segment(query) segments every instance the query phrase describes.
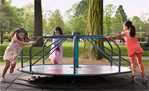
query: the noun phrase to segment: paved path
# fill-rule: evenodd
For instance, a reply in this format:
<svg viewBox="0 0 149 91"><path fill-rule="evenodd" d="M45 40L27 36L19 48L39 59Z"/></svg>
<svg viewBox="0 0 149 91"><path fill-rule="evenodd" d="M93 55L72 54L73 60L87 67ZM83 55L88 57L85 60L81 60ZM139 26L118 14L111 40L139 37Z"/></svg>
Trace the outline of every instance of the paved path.
<svg viewBox="0 0 149 91"><path fill-rule="evenodd" d="M32 81L33 82L26 81L26 78L30 77L31 75L23 73L16 71L16 72L10 75L9 73L7 76L8 80L7 78L6 82L1 82L0 85L0 91L67 91L65 90L72 91L84 91L82 90L89 91L149 91L149 83L145 84L142 84L140 80L138 78L138 83L132 83L130 80L130 74L126 74L113 76L109 76L91 77L80 77L82 78L76 77L42 77L39 79ZM148 80L149 78L149 70L147 70L146 70L147 78ZM147 66L146 65L146 69L148 69L149 67Z"/></svg>

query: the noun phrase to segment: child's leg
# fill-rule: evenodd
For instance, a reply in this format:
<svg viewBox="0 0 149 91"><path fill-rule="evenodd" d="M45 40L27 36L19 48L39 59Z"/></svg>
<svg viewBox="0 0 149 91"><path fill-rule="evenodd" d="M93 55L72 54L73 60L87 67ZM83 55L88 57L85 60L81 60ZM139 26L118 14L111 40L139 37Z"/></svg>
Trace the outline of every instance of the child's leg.
<svg viewBox="0 0 149 91"><path fill-rule="evenodd" d="M52 59L51 62L51 64L58 64L56 60L57 59Z"/></svg>
<svg viewBox="0 0 149 91"><path fill-rule="evenodd" d="M8 68L9 70L10 65L10 61L6 61L6 64L3 71L2 76L4 79L5 77L5 73L6 75Z"/></svg>
<svg viewBox="0 0 149 91"><path fill-rule="evenodd" d="M54 60L53 57L50 61L51 64L54 64Z"/></svg>
<svg viewBox="0 0 149 91"><path fill-rule="evenodd" d="M54 59L54 64L59 64L56 59L55 61Z"/></svg>
<svg viewBox="0 0 149 91"><path fill-rule="evenodd" d="M138 65L137 59L135 55L134 66L135 73L137 71Z"/></svg>
<svg viewBox="0 0 149 91"><path fill-rule="evenodd" d="M130 57L130 63L132 72L132 76L134 80L135 74L135 66L136 68L135 63L135 55L134 55Z"/></svg>
<svg viewBox="0 0 149 91"><path fill-rule="evenodd" d="M137 60L139 68L139 69L141 73L142 78L144 78L144 66L142 62L142 53L137 53L136 55L138 60Z"/></svg>
<svg viewBox="0 0 149 91"><path fill-rule="evenodd" d="M13 73L16 66L16 62L14 60L11 64L10 73Z"/></svg>

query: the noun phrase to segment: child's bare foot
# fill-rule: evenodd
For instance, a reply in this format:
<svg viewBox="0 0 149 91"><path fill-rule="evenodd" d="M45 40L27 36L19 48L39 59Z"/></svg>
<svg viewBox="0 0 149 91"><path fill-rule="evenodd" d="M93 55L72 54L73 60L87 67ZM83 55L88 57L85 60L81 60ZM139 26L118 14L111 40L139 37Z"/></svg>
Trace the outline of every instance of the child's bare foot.
<svg viewBox="0 0 149 91"><path fill-rule="evenodd" d="M131 81L131 82L135 83L136 82L136 78L133 74Z"/></svg>

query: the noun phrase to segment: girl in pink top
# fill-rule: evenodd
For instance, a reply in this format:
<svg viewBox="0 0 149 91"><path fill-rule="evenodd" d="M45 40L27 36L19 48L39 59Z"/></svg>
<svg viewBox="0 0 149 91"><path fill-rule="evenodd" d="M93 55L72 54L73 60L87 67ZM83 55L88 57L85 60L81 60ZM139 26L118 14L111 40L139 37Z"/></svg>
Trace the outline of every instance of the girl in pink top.
<svg viewBox="0 0 149 91"><path fill-rule="evenodd" d="M142 59L143 49L142 49L138 40L136 37L136 31L134 26L131 21L126 21L125 23L124 21L123 27L123 31L119 34L118 34L114 37L109 36L108 39L115 38L123 38L125 42L125 44L128 50L128 55L130 59L132 74L132 80L135 80L136 67L136 63L138 66L142 77L144 80L144 66L142 62Z"/></svg>
<svg viewBox="0 0 149 91"><path fill-rule="evenodd" d="M54 43L51 48L55 48L52 50L51 51L52 54L49 56L49 60L50 59L52 64L61 64L62 63L63 55L63 49L61 44L58 44L58 41L62 39L59 38L55 38L51 41ZM61 28L60 27L56 27L54 31L54 34L52 35L63 35L63 32Z"/></svg>
<svg viewBox="0 0 149 91"><path fill-rule="evenodd" d="M2 74L2 79L1 79L2 81L5 77L5 73L6 74L8 69L10 68L10 73L13 73L14 69L16 65L16 60L19 55L21 51L23 46L27 44L32 44L36 42L34 41L30 41L29 43L29 37L28 39L27 32L22 28L18 28L16 31L11 34L11 41L5 51L3 58L4 61L6 61L6 64Z"/></svg>

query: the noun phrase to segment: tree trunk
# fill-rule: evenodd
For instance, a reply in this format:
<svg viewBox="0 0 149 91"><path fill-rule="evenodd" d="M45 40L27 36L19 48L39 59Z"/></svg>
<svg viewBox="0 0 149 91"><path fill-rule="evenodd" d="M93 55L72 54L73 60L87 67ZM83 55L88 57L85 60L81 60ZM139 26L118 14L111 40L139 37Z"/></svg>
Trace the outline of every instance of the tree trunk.
<svg viewBox="0 0 149 91"><path fill-rule="evenodd" d="M103 0L88 0L89 6L88 13L87 24L87 28L88 32L87 30L88 35L103 35ZM93 55L96 59L101 59L103 56L98 50L93 47L92 47L91 51ZM96 46L100 46L101 47L103 46L103 42L101 41L96 41Z"/></svg>
<svg viewBox="0 0 149 91"><path fill-rule="evenodd" d="M34 28L35 26L34 35L35 40L36 38L43 35L42 26L42 9L41 0L34 0L35 5L34 9L35 9L34 13L35 12L34 14L35 16L34 23L35 25ZM35 45L36 46L42 46L43 44L43 39L39 40Z"/></svg>
<svg viewBox="0 0 149 91"><path fill-rule="evenodd" d="M3 31L1 31L0 34L0 43L3 44Z"/></svg>

